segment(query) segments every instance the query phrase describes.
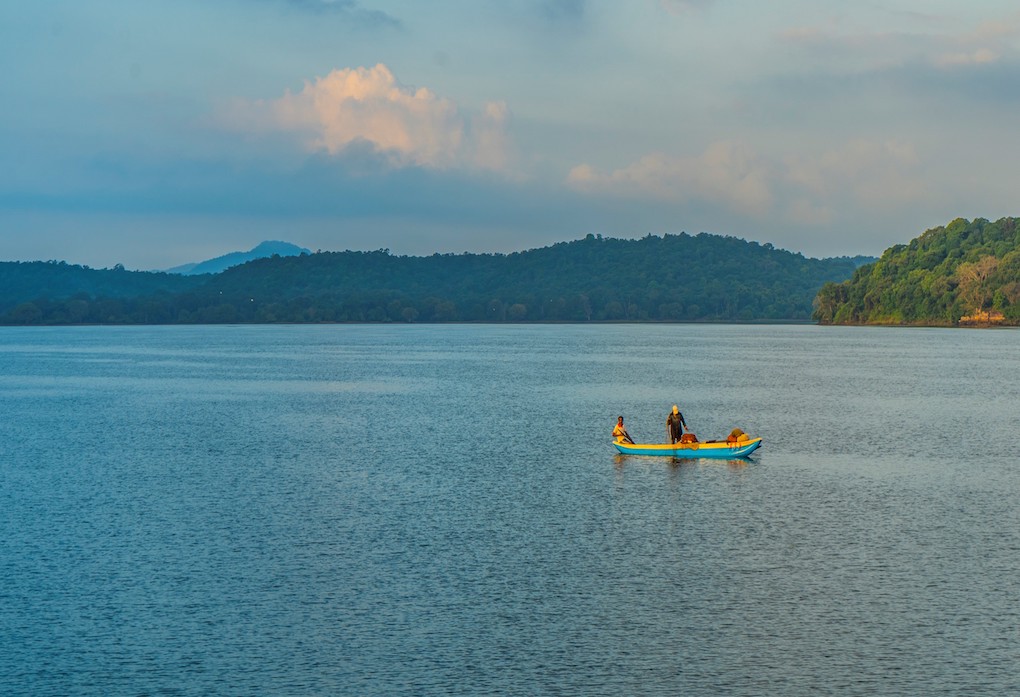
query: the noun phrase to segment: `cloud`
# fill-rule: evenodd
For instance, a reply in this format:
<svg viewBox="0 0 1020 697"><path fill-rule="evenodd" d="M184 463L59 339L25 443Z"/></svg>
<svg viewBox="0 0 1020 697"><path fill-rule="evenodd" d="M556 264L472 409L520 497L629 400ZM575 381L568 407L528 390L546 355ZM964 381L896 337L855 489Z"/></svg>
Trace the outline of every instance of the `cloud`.
<svg viewBox="0 0 1020 697"><path fill-rule="evenodd" d="M1020 13L1006 18L981 23L972 31L952 37L944 42L956 46L956 50L938 52L932 61L938 68L952 68L960 66L977 66L1001 62L1006 55L1016 57L1016 42L1020 35Z"/></svg>
<svg viewBox="0 0 1020 697"><path fill-rule="evenodd" d="M417 166L440 169L465 168L499 170L506 166L508 109L504 103L488 103L482 113L466 119L451 100L438 96L426 88L411 88L401 85L385 65L379 64L374 67L337 69L305 85L299 93L287 91L278 99L266 101L236 100L220 119L230 128L243 131L279 133L296 136L307 152L325 152L332 156L343 156L351 151L367 148L395 167Z"/></svg>
<svg viewBox="0 0 1020 697"><path fill-rule="evenodd" d="M578 21L584 18L586 12L587 0L541 0L539 7L540 13L547 19L551 21Z"/></svg>
<svg viewBox="0 0 1020 697"><path fill-rule="evenodd" d="M787 209L785 219L789 222L804 226L826 226L833 222L835 215L834 211L827 206L821 205L805 198L797 198L791 201Z"/></svg>
<svg viewBox="0 0 1020 697"><path fill-rule="evenodd" d="M1011 41L1020 37L1020 11L1005 17L980 23L965 39L973 42L1006 40Z"/></svg>
<svg viewBox="0 0 1020 697"><path fill-rule="evenodd" d="M1016 54L1016 41L1020 36L1020 13L995 21L982 22L972 31L948 38L945 42L938 42L939 47L944 43L957 46L955 50L947 51L938 51L931 62L936 66L942 68L954 68L960 66L978 66L1002 62L1004 56Z"/></svg>
<svg viewBox="0 0 1020 697"><path fill-rule="evenodd" d="M886 69L907 65L927 65L939 68L984 65L1000 62L1007 56L1016 56L1016 41L1020 36L1020 13L993 21L982 22L969 32L955 24L945 31L848 31L834 23L824 26L793 26L779 32L776 37L780 43L815 52L815 60L829 62L850 56L873 68Z"/></svg>
<svg viewBox="0 0 1020 697"><path fill-rule="evenodd" d="M588 164L577 165L570 172L566 181L571 188L584 194L680 204L708 203L730 209L748 218L762 220L777 213L787 221L804 225L826 225L860 207L892 209L925 198L926 191L921 179L919 159L911 145L894 141L880 142L859 139L816 155L792 156L773 162L744 146L730 142L717 142L696 157L679 157L656 153L646 155L630 165L607 173L600 172Z"/></svg>
<svg viewBox="0 0 1020 697"><path fill-rule="evenodd" d="M757 104L784 110L797 101L806 110L819 115L832 128L835 122L847 119L865 104L882 104L856 117L857 123L846 123L851 128L865 128L892 114L907 114L930 133L935 124L951 133L978 123L972 118L960 121L952 111L945 108L946 103L964 104L982 119L1005 123L1013 117L1020 98L1020 15L988 23L954 27L946 17L938 21L937 30L909 32L852 31L836 26L801 26L787 29L775 38L786 48L790 68L747 84L745 94L757 93Z"/></svg>
<svg viewBox="0 0 1020 697"><path fill-rule="evenodd" d="M772 205L772 195L768 185L769 173L767 165L746 147L730 142L720 142L712 145L701 155L693 157L679 157L658 153L646 155L629 166L606 173L599 172L589 165L583 164L573 168L567 178L567 184L576 190L591 194L605 194L627 198L640 198L670 201L686 201L698 199L735 207L744 213L758 215L765 213Z"/></svg>
<svg viewBox="0 0 1020 697"><path fill-rule="evenodd" d="M472 133L474 137L474 146L471 162L476 168L500 171L506 171L508 164L508 158L509 146L506 126L509 116L509 110L504 102L490 102L483 113L475 116L473 120Z"/></svg>
<svg viewBox="0 0 1020 697"><path fill-rule="evenodd" d="M829 197L842 193L852 193L858 203L875 206L883 206L917 200L922 194L920 180L915 174L920 161L911 145L895 141L878 142L858 139L814 157L790 157L785 162L787 180L803 190L817 196Z"/></svg>
<svg viewBox="0 0 1020 697"><path fill-rule="evenodd" d="M363 8L357 0L284 0L288 6L296 9L318 13L329 13L342 15L365 24L380 26L400 27L402 22L387 13L379 10L371 10Z"/></svg>
<svg viewBox="0 0 1020 697"><path fill-rule="evenodd" d="M935 46L945 45L944 40L933 41L933 37L920 33L889 31L851 31L833 23L825 26L811 25L792 26L776 33L775 39L781 45L811 54L810 65L825 66L842 65L844 70L855 72L865 69L885 68L919 60L931 62L923 57L931 54Z"/></svg>
<svg viewBox="0 0 1020 697"><path fill-rule="evenodd" d="M716 0L659 0L661 6L668 12L675 15L681 15L696 11L700 11L708 9Z"/></svg>
<svg viewBox="0 0 1020 697"><path fill-rule="evenodd" d="M934 60L935 65L939 67L944 67L987 64L997 62L998 57L994 52L987 48L978 48L968 52L948 53L937 56Z"/></svg>

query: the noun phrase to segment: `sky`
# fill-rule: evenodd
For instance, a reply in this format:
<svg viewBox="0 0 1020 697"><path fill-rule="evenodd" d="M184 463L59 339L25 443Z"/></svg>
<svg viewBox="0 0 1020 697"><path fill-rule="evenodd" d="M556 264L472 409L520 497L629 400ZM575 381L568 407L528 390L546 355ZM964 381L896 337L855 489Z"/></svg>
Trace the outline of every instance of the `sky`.
<svg viewBox="0 0 1020 697"><path fill-rule="evenodd" d="M1020 8L1014 0L770 0L133 0L49 0L0 4L0 261L59 260L101 268L163 269L278 240L327 251L388 249L395 254L522 251L595 234L623 238L705 232L756 241L811 256L874 255L956 218L1020 216Z"/></svg>

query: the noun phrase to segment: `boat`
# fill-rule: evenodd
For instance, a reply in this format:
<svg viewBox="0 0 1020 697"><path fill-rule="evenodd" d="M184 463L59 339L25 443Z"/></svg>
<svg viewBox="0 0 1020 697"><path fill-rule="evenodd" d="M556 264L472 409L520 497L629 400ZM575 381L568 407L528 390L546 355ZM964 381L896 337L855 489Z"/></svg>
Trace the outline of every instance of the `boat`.
<svg viewBox="0 0 1020 697"><path fill-rule="evenodd" d="M735 442L717 441L667 444L634 444L614 440L613 444L622 454L631 455L664 456L677 458L694 459L704 458L725 459L745 458L762 445L762 437L740 440Z"/></svg>

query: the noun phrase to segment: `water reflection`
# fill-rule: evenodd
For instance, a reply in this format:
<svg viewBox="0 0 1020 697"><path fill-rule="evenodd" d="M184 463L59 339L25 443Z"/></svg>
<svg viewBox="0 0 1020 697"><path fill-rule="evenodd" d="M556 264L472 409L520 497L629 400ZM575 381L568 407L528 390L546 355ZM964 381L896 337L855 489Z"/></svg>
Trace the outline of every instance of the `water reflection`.
<svg viewBox="0 0 1020 697"><path fill-rule="evenodd" d="M684 465L727 465L729 469L742 470L755 463L753 458L737 458L724 460L717 458L680 458L673 456L646 456L617 453L613 457L613 464L616 469L622 469L629 461L650 463L661 462L675 468Z"/></svg>

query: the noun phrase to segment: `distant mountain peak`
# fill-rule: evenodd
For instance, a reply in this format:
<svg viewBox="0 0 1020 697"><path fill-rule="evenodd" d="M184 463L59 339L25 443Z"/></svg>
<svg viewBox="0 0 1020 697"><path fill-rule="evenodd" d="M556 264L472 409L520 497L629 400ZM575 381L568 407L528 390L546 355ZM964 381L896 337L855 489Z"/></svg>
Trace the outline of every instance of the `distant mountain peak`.
<svg viewBox="0 0 1020 697"><path fill-rule="evenodd" d="M287 242L275 240L271 240L262 242L247 252L232 252L209 260L178 266L167 270L167 273L173 273L183 275L217 274L231 267L243 264L256 259L267 258L275 255L282 256L299 256L303 254L311 254L310 250Z"/></svg>
<svg viewBox="0 0 1020 697"><path fill-rule="evenodd" d="M303 253L311 253L310 250L303 248L288 242L275 240L271 240L262 242L247 253L252 254L256 253L269 255L276 254L283 256L298 256Z"/></svg>

